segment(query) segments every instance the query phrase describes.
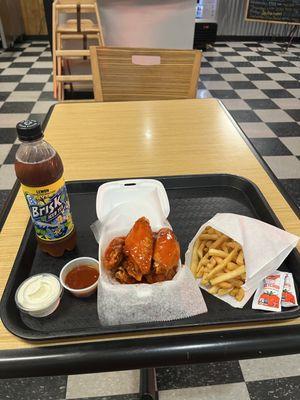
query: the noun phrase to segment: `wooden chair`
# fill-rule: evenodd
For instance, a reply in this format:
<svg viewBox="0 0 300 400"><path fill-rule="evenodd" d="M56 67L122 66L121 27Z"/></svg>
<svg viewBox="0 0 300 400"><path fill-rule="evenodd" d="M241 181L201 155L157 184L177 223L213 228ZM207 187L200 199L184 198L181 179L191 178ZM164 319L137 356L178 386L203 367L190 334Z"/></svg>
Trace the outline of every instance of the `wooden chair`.
<svg viewBox="0 0 300 400"><path fill-rule="evenodd" d="M175 50L131 48L106 48L95 46L90 46L94 94L96 101L120 101L143 100L176 99L195 98L196 96L200 68L201 52L197 50Z"/></svg>
<svg viewBox="0 0 300 400"><path fill-rule="evenodd" d="M92 75L88 74L82 75L67 73L68 68L70 71L70 66L74 62L89 58L90 54L87 43L89 39L94 39L99 46L104 44L101 22L96 0L55 0L53 3L53 74L54 96L60 100L64 100L64 85L81 82L83 83L88 81L92 82ZM78 44L75 49L64 48L63 41L74 41ZM60 17L64 18L63 23L60 19ZM83 18L86 14L88 18Z"/></svg>

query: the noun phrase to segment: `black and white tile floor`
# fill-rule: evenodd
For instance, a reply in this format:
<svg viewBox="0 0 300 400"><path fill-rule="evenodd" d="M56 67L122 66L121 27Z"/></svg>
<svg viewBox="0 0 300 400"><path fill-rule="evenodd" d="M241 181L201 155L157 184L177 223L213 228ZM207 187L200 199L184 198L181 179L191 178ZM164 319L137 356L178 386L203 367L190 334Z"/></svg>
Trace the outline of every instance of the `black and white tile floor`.
<svg viewBox="0 0 300 400"><path fill-rule="evenodd" d="M157 368L157 380L160 400L279 400L300 400L300 355L293 355L252 360L234 361L227 361L215 363L190 365L177 367ZM61 400L65 399L88 400L139 400L139 370L80 375L30 378L0 380L0 398L15 400Z"/></svg>
<svg viewBox="0 0 300 400"><path fill-rule="evenodd" d="M32 118L43 121L46 114L50 106L54 103L52 93L52 78L51 74L52 70L52 59L48 42L27 42L14 45L16 46L0 54L0 166L0 209L1 209L16 179L13 166L15 153L18 146L18 142L15 129L16 123L22 119Z"/></svg>
<svg viewBox="0 0 300 400"><path fill-rule="evenodd" d="M285 188L300 208L300 62L300 45L293 45L288 52L282 53L282 44L270 43L263 44L244 42L234 42L230 43L218 43L204 54L199 85L198 97L215 97L221 100ZM42 121L49 108L54 102L52 94L52 66L50 49L47 42L29 42L15 45L13 49L0 53L0 201L0 205L6 197L15 180L13 165L14 157L18 144L14 127L18 121L25 118L34 118Z"/></svg>
<svg viewBox="0 0 300 400"><path fill-rule="evenodd" d="M231 43L218 43L206 52L202 63L199 86L198 97L215 97L221 100L267 164L293 199L300 208L300 75L300 45L295 45L286 52L282 51L283 45L276 43L263 43L233 42Z"/></svg>
<svg viewBox="0 0 300 400"><path fill-rule="evenodd" d="M218 43L204 54L199 85L198 98L216 97L222 100L224 104L299 207L300 199L300 44L292 46L287 53L282 53L282 44L268 43L231 42L233 43ZM300 400L300 355L271 358L214 363L177 367L161 368L157 370L158 385L161 400L236 400L273 400L277 399ZM15 180L13 165L14 157L18 144L14 127L19 120L30 117L43 121L49 107L53 104L51 74L52 67L50 50L47 42L26 42L0 54L0 207L1 209ZM57 400L67 399L138 400L139 371L123 371L112 373L0 380L0 399L27 400L48 399Z"/></svg>

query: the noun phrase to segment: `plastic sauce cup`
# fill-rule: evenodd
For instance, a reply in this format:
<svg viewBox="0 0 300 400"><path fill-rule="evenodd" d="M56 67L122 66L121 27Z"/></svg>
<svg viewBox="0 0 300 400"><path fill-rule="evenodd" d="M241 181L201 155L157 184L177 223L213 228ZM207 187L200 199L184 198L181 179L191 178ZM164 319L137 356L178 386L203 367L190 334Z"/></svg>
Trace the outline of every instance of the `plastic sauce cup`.
<svg viewBox="0 0 300 400"><path fill-rule="evenodd" d="M63 288L57 276L49 273L41 273L28 278L20 285L15 294L15 301L19 309L23 312L37 318L48 316L56 310L60 302L63 292Z"/></svg>
<svg viewBox="0 0 300 400"><path fill-rule="evenodd" d="M62 269L60 273L60 282L64 288L77 297L88 297L96 291L100 274L98 278L95 283L88 287L80 289L75 289L71 288L66 284L65 280L67 275L70 271L76 267L83 265L87 265L94 268L99 272L99 263L96 259L89 257L80 257L75 259L74 259L67 263Z"/></svg>

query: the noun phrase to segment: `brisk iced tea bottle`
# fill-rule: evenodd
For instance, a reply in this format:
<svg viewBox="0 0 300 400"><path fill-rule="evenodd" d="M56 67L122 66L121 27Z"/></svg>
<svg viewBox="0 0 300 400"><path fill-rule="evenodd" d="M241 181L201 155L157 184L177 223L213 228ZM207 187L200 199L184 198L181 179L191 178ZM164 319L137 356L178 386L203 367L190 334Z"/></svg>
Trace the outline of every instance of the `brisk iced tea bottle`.
<svg viewBox="0 0 300 400"><path fill-rule="evenodd" d="M52 146L43 139L43 133L40 125L37 121L31 120L25 120L17 124L17 131L19 139L22 142L16 154L15 167L16 174L22 185L22 187L35 229L36 236L41 250L53 256L58 257L63 255L65 251L74 249L76 242L76 235L70 209L69 199L63 177L63 166L62 161L59 155Z"/></svg>

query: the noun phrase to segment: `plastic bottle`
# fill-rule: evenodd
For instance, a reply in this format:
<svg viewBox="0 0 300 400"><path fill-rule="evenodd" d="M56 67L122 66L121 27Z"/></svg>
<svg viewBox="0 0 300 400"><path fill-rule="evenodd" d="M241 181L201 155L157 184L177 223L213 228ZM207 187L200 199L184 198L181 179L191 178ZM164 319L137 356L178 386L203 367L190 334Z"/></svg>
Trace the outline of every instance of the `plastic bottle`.
<svg viewBox="0 0 300 400"><path fill-rule="evenodd" d="M73 250L76 244L76 235L71 213L69 200L67 191L63 177L63 166L62 161L59 155L52 146L43 139L43 133L40 125L37 121L31 120L25 120L17 124L17 131L19 139L22 143L19 148L16 154L15 169L17 177L21 183L27 204L29 208L38 243L42 251L56 257L62 256L66 250Z"/></svg>

